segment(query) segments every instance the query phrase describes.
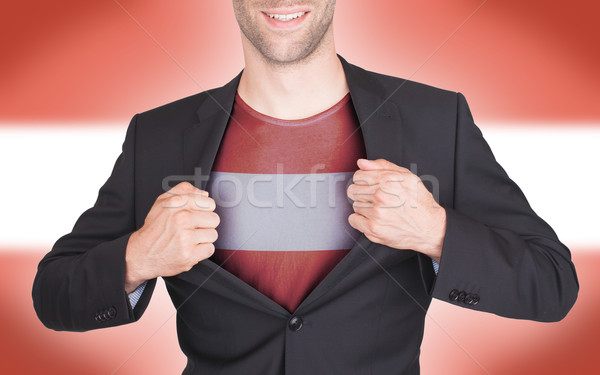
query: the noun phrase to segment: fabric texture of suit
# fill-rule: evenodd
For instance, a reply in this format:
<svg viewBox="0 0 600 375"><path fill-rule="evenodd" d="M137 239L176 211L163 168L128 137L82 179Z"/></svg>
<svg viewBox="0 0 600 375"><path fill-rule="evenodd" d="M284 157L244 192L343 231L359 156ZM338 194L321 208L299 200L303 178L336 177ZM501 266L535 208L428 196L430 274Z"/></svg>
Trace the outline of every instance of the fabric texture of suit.
<svg viewBox="0 0 600 375"><path fill-rule="evenodd" d="M578 282L568 249L560 242L551 228L533 212L519 188L498 164L472 118L465 99L461 94L366 71L341 59L369 159L383 158L412 170L422 178L447 212L447 226L439 272L436 277L430 258L410 250L398 250L374 243L362 235L349 253L311 293L292 314L208 259L177 276L163 278L177 311L177 326L180 345L189 360L183 374L418 374L425 315L432 297L473 309L512 318L552 321L561 320L572 307L578 292ZM134 310L124 290L126 246L131 233L141 227L157 196L184 179L203 189L207 181L193 177L208 175L227 125L240 75L223 87L197 94L134 116L128 128L122 150L93 207L81 214L71 233L60 238L39 265L33 288L33 303L39 318L47 327L57 330L84 331L134 322L140 318L149 303L156 280L150 280ZM303 325L289 324L295 316ZM477 294L478 302L464 299Z"/></svg>

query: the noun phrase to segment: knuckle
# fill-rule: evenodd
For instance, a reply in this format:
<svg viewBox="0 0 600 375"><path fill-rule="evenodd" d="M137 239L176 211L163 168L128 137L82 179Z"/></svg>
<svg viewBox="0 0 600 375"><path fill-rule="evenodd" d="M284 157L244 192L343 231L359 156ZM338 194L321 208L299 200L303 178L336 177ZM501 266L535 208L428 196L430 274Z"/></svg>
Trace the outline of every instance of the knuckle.
<svg viewBox="0 0 600 375"><path fill-rule="evenodd" d="M368 221L365 221L363 226L366 233L372 233L374 228L373 224L371 220L366 220Z"/></svg>
<svg viewBox="0 0 600 375"><path fill-rule="evenodd" d="M405 173L403 176L407 182L409 187L415 187L420 184L423 184L422 178L417 175L410 172Z"/></svg>
<svg viewBox="0 0 600 375"><path fill-rule="evenodd" d="M185 198L187 202L187 198L186 195L193 193L200 190L190 183L186 181L185 181L176 185L161 195L166 197L181 196L185 197Z"/></svg>
<svg viewBox="0 0 600 375"><path fill-rule="evenodd" d="M185 205L187 201L186 197L179 194L170 194L169 196L164 199L164 207L171 208L176 208L181 207Z"/></svg>
<svg viewBox="0 0 600 375"><path fill-rule="evenodd" d="M188 251L187 247L192 239L190 234L188 230L181 230L183 231L178 231L177 236L177 240L182 248L181 254L184 256L188 256L189 254L188 255L189 249Z"/></svg>
<svg viewBox="0 0 600 375"><path fill-rule="evenodd" d="M412 182L409 186L411 189L415 191L423 189L429 191L426 186L424 181L419 177L418 176L414 176L412 180Z"/></svg>
<svg viewBox="0 0 600 375"><path fill-rule="evenodd" d="M381 229L377 224L372 221L368 221L366 224L366 228L369 234L375 237L379 237Z"/></svg>
<svg viewBox="0 0 600 375"><path fill-rule="evenodd" d="M411 172L406 172L401 175L402 181L405 181L410 184L415 183L419 183L417 182L421 181L419 177Z"/></svg>
<svg viewBox="0 0 600 375"><path fill-rule="evenodd" d="M191 183L187 181L184 181L179 183L171 190L176 189L186 191L195 190L196 188Z"/></svg>
<svg viewBox="0 0 600 375"><path fill-rule="evenodd" d="M190 263L189 262L190 256L190 252L188 246L181 246L180 250L179 251L179 255L180 261L184 264Z"/></svg>
<svg viewBox="0 0 600 375"><path fill-rule="evenodd" d="M366 183L366 176L365 176L363 171L359 170L355 172L353 176L353 182L356 183L360 182L365 183Z"/></svg>
<svg viewBox="0 0 600 375"><path fill-rule="evenodd" d="M175 195L179 195L186 192L196 188L190 183L186 181L183 181L174 186L160 195L159 197L169 197Z"/></svg>
<svg viewBox="0 0 600 375"><path fill-rule="evenodd" d="M187 263L191 265L192 266L196 264L199 260L199 257L196 251L190 250L189 254L187 258Z"/></svg>
<svg viewBox="0 0 600 375"><path fill-rule="evenodd" d="M383 190L378 188L373 194L373 197L376 202L381 203L385 203L388 198L388 194L383 191Z"/></svg>
<svg viewBox="0 0 600 375"><path fill-rule="evenodd" d="M381 177L384 182L397 182L402 181L402 177L399 173L389 172L384 172Z"/></svg>
<svg viewBox="0 0 600 375"><path fill-rule="evenodd" d="M181 226L182 226L190 222L191 217L191 213L187 210L179 210L173 214L173 221L176 225Z"/></svg>
<svg viewBox="0 0 600 375"><path fill-rule="evenodd" d="M371 211L371 217L374 219L378 220L382 219L383 215L382 210L380 207L374 207Z"/></svg>
<svg viewBox="0 0 600 375"><path fill-rule="evenodd" d="M185 262L184 267L185 271L189 271L196 265L197 261L195 258L191 257Z"/></svg>
<svg viewBox="0 0 600 375"><path fill-rule="evenodd" d="M394 206L397 200L398 196L394 194L395 193L389 191L385 191L380 189L380 192L378 200L379 206L388 207Z"/></svg>

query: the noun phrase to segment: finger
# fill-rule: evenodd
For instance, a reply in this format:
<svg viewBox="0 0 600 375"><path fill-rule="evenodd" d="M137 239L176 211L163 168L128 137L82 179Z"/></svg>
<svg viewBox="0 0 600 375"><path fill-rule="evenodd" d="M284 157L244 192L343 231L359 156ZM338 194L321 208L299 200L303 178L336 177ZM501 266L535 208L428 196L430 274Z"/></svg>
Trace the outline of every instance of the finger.
<svg viewBox="0 0 600 375"><path fill-rule="evenodd" d="M355 213L356 213L369 219L374 219L374 208L373 204L365 202L354 202L352 206Z"/></svg>
<svg viewBox="0 0 600 375"><path fill-rule="evenodd" d="M196 254L197 258L196 264L197 263L208 258L213 255L215 251L215 247L213 243L199 243L195 245Z"/></svg>
<svg viewBox="0 0 600 375"><path fill-rule="evenodd" d="M357 185L376 185L377 183L375 176L374 174L358 169L353 175L353 183Z"/></svg>
<svg viewBox="0 0 600 375"><path fill-rule="evenodd" d="M193 244L213 243L217 240L218 236L218 232L214 229L204 228L199 229L192 229L192 238Z"/></svg>
<svg viewBox="0 0 600 375"><path fill-rule="evenodd" d="M179 183L169 190L167 191L168 193L177 194L183 194L190 193L195 191L199 191L201 189L196 188L194 185L187 181L184 181Z"/></svg>
<svg viewBox="0 0 600 375"><path fill-rule="evenodd" d="M208 192L197 188L189 182L185 181L178 184L167 191L161 194L156 200L165 200L171 198L175 196L184 195L193 193L197 193L203 195L208 196Z"/></svg>
<svg viewBox="0 0 600 375"><path fill-rule="evenodd" d="M193 217L192 222L193 228L204 228L208 229L215 228L220 224L220 218L218 214L212 211L194 211L192 217Z"/></svg>
<svg viewBox="0 0 600 375"><path fill-rule="evenodd" d="M184 194L171 194L167 196L157 199L157 203L163 208L176 209L186 209L206 211L213 211L216 207L214 200L206 195L198 191Z"/></svg>
<svg viewBox="0 0 600 375"><path fill-rule="evenodd" d="M400 172L406 172L410 170L404 168L384 159L378 159L374 160L362 159L362 158L357 160L357 166L362 170L392 170Z"/></svg>
<svg viewBox="0 0 600 375"><path fill-rule="evenodd" d="M187 198L186 202L187 204L186 206L194 210L207 211L214 211L216 207L216 203L212 198L200 193L194 193L188 194L182 196Z"/></svg>
<svg viewBox="0 0 600 375"><path fill-rule="evenodd" d="M184 209L179 211L174 214L172 219L177 226L189 229L213 229L217 227L220 223L220 219L219 215L212 211L194 210Z"/></svg>
<svg viewBox="0 0 600 375"><path fill-rule="evenodd" d="M363 170L357 170L353 176L353 183L360 185L374 185L383 183L396 182L401 182L405 180L405 176L403 172L394 171L386 170L371 170L367 171Z"/></svg>
<svg viewBox="0 0 600 375"><path fill-rule="evenodd" d="M353 213L348 217L348 221L350 225L351 226L362 233L365 233L367 226L368 219L364 216L357 213Z"/></svg>
<svg viewBox="0 0 600 375"><path fill-rule="evenodd" d="M381 171L371 171L357 170L353 176L353 183L360 185L375 185L379 183L379 176L381 173Z"/></svg>
<svg viewBox="0 0 600 375"><path fill-rule="evenodd" d="M364 185L350 184L347 190L347 196L351 199L356 202L373 202L375 193L379 187L378 185Z"/></svg>

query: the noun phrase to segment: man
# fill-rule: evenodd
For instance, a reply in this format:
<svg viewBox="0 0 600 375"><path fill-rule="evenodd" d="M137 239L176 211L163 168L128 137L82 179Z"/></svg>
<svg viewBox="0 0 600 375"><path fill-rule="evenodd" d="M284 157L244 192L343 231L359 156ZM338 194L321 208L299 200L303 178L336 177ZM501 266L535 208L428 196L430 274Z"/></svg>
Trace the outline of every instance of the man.
<svg viewBox="0 0 600 375"><path fill-rule="evenodd" d="M532 211L521 191L499 166L475 125L463 95L365 71L336 55L332 26L335 1L232 1L241 32L245 63L244 71L225 86L133 116L121 153L93 208L82 214L71 232L59 239L40 264L33 288L34 306L41 321L51 329L81 331L130 323L140 318L149 302L157 277L163 277L178 314L178 332L181 348L189 360L183 374L418 374L424 318L432 297L468 308L514 318L554 321L564 318L577 297L578 283L569 252L546 223Z"/></svg>

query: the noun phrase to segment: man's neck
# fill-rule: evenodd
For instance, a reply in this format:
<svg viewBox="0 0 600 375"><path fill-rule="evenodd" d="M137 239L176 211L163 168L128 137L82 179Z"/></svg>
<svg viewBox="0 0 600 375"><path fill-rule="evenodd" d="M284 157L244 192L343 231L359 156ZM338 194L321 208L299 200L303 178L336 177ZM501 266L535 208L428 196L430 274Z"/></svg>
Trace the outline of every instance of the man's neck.
<svg viewBox="0 0 600 375"><path fill-rule="evenodd" d="M339 102L349 91L342 65L331 40L331 44L316 52L308 59L297 64L281 66L265 62L264 57L259 56L245 48L245 59L246 65L238 88L238 92L242 99L255 110L266 115L281 119L299 119L308 117L324 111Z"/></svg>

